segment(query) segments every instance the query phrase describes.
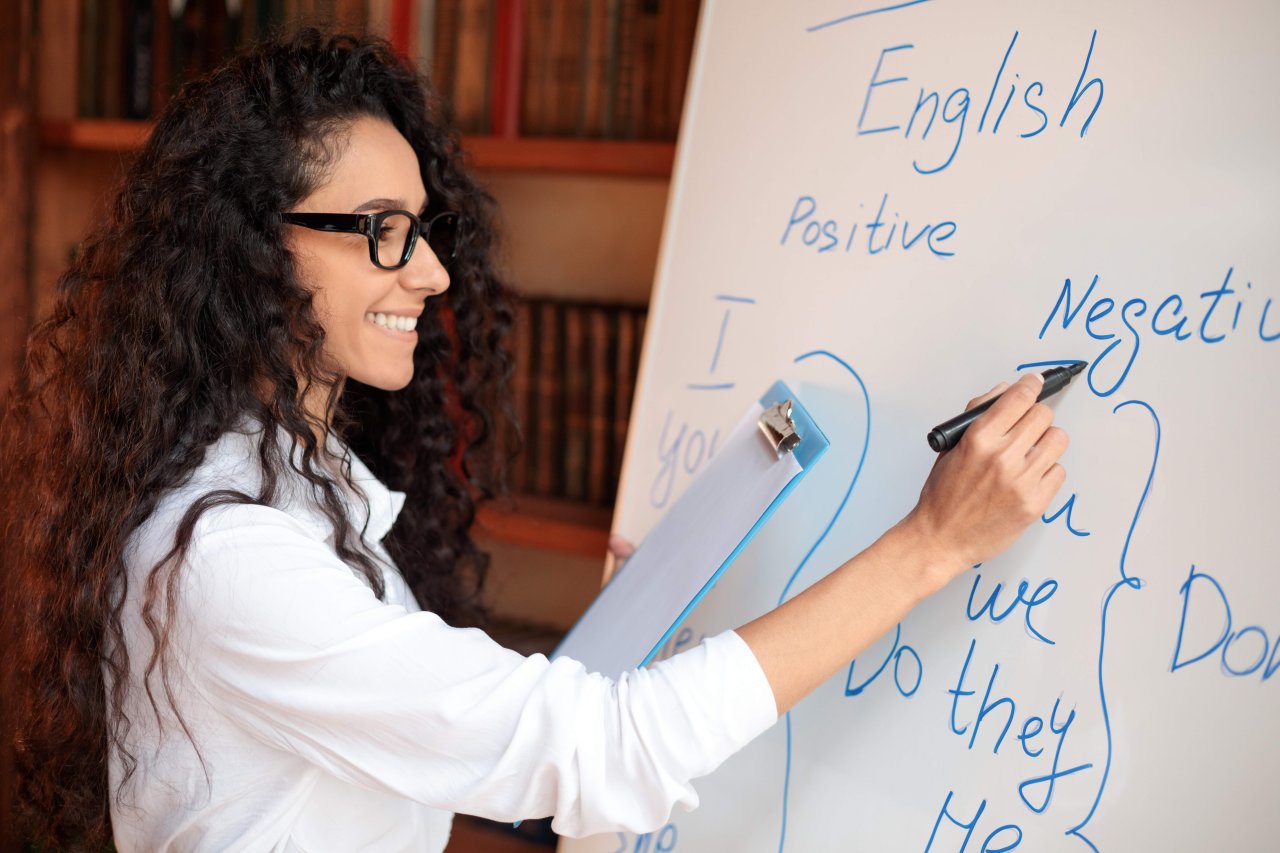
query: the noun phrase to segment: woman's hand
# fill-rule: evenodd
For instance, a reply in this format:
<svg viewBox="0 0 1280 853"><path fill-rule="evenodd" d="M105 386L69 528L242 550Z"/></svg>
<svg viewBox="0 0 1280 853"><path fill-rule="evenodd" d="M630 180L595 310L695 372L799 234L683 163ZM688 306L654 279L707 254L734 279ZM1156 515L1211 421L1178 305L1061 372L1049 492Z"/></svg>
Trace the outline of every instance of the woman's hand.
<svg viewBox="0 0 1280 853"><path fill-rule="evenodd" d="M610 534L608 542L608 548L609 552L616 561L619 567L634 553L635 547L630 541L618 534Z"/></svg>
<svg viewBox="0 0 1280 853"><path fill-rule="evenodd" d="M604 579L606 583L625 563L635 551L635 547L630 541L618 534L610 534L608 541L604 575Z"/></svg>
<svg viewBox="0 0 1280 853"><path fill-rule="evenodd" d="M755 654L773 690L780 714L883 636L920 601L972 565L998 553L1042 513L1066 476L1057 461L1068 444L1064 432L1051 426L1052 410L1035 402L1044 381L1036 374L1023 377L970 426L958 446L938 457L912 512L864 551L777 608L737 629ZM987 397L1006 390L998 385Z"/></svg>
<svg viewBox="0 0 1280 853"><path fill-rule="evenodd" d="M956 575L1006 549L1026 527L1041 516L1065 479L1065 471L1058 462L1069 442L1065 431L1053 426L1053 410L1036 400L1044 381L1039 374L1025 374L1012 386L1001 385L969 403L969 409L1000 393L1004 395L976 419L955 448L940 455L922 489L918 504L898 527L910 532L925 553L932 552L938 559L931 561L934 575L925 581L930 590L940 588Z"/></svg>

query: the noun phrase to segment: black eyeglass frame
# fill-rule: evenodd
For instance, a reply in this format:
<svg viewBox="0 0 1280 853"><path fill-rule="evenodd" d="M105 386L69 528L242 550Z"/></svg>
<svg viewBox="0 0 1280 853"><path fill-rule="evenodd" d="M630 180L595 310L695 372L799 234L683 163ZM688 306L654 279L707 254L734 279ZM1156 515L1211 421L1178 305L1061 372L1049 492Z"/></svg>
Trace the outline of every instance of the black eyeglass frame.
<svg viewBox="0 0 1280 853"><path fill-rule="evenodd" d="M397 270L403 268L409 261L420 236L429 243L430 228L450 217L456 230L460 219L459 215L452 211L444 211L436 214L424 224L418 216L406 210L388 210L372 214L326 213L282 213L282 221L315 230L333 233L352 233L365 235L368 241L370 260L376 267L386 270ZM405 243L401 258L393 266L379 262L377 242L379 231L385 219L395 215L401 215L409 217L411 232ZM447 267L457 256L458 243L455 239L449 258L442 258L436 253L442 265Z"/></svg>

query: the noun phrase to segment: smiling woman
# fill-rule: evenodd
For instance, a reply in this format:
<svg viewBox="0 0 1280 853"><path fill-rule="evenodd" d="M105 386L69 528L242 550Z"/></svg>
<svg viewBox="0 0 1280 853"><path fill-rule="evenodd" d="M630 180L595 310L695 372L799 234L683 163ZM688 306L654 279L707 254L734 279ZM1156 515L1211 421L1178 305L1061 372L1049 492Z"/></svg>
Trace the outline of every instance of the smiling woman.
<svg viewBox="0 0 1280 853"><path fill-rule="evenodd" d="M501 413L510 360L502 343L512 320L508 298L490 263L490 200L461 167L456 134L439 120L435 95L380 42L311 32L265 44L186 88L172 101L127 175L113 206L61 280L59 304L28 340L25 381L6 405L0 478L3 484L4 601L22 602L15 653L5 660L16 683L17 808L27 834L54 848L98 844L113 831L119 849L265 847L311 835L326 807L315 793L317 769L343 750L287 768L275 760L291 752L230 738L219 722L251 708L282 707L257 685L291 607L314 614L329 629L359 632L341 616L350 608L402 615L426 602L435 616L460 626L476 623L486 558L468 536L475 502L501 489L490 436ZM236 604L220 611L194 583L224 578L237 553L260 570L235 595L254 595L261 612ZM395 814L410 835L442 845L448 831L421 809ZM358 584L336 608L316 597L336 579ZM291 638L315 649L341 641L296 631ZM319 213L337 213L315 229L289 223ZM255 513L269 510L266 538L254 542ZM194 699L221 684L240 699ZM353 795L353 807L377 810L378 795ZM373 655L385 670L404 639ZM220 529L249 550L219 548ZM376 720L355 714L349 726L376 729ZM387 689L408 690L411 678L386 679Z"/></svg>
<svg viewBox="0 0 1280 853"><path fill-rule="evenodd" d="M361 232L343 234L328 227L292 229L285 242L297 260L300 281L315 294L314 308L326 332L325 352L335 373L381 390L394 391L405 387L414 375L413 354L419 336L414 330L428 298L439 296L449 287L449 275L435 251L414 251L420 238L419 222L403 208L429 209L415 150L389 121L363 115L344 133L339 154L328 170L327 181L299 203L285 221L306 226L308 216L328 216L323 211L349 211ZM380 212L362 218L357 214L374 209ZM451 248L442 260L449 261Z"/></svg>
<svg viewBox="0 0 1280 853"><path fill-rule="evenodd" d="M441 123L432 93L379 39L328 38L311 29L286 42L268 42L180 91L131 167L112 209L62 278L55 313L29 336L24 377L6 405L0 441L0 601L17 643L3 655L0 684L13 684L17 803L24 831L44 849L101 848L111 836L118 850L442 851L456 811L505 821L554 815L553 829L567 835L661 828L675 804L697 805L692 785L895 624L916 601L1007 544L1043 511L1065 475L1057 462L1066 445L1031 373L1002 395L937 463L913 512L862 553L776 610L644 669L606 680L570 658L521 657L474 628L485 559L469 537L476 504L502 487L490 436L507 407L509 297L492 269L491 201L462 167L456 134Z"/></svg>

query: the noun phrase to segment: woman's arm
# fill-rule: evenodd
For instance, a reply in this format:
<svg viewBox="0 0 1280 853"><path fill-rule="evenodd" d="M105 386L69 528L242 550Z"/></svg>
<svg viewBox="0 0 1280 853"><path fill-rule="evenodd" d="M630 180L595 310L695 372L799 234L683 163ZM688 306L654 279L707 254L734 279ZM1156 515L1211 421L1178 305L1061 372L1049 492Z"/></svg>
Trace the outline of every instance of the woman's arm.
<svg viewBox="0 0 1280 853"><path fill-rule="evenodd" d="M1036 373L1022 377L972 425L957 448L940 455L912 512L863 552L776 609L738 629L765 671L780 715L876 641L922 600L971 566L1004 550L1031 522L1040 517L1066 476L1058 461L1068 444L1065 432L1052 426L1053 410L1036 402L1043 380Z"/></svg>

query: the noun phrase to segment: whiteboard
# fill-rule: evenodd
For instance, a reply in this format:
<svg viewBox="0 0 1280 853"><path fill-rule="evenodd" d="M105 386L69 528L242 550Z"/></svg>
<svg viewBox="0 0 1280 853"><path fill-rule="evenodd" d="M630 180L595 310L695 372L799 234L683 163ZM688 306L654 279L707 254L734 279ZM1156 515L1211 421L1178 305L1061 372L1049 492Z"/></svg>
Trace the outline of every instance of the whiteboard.
<svg viewBox="0 0 1280 853"><path fill-rule="evenodd" d="M1064 460L1069 479L1045 516L1006 553L962 575L697 787L702 805L649 836L614 834L563 844L568 851L1179 851L1280 849L1274 824L1280 764L1280 440L1280 342L1280 243L1275 236L1280 148L1278 9L1273 3L1105 2L734 2L705 2L671 194L615 528L637 542L710 457L754 392L776 378L789 382L833 442L831 450L693 615L668 652L755 617L836 567L909 511L933 460L924 436L972 397L1034 365L1088 359L1093 367L1051 403L1073 442Z"/></svg>

